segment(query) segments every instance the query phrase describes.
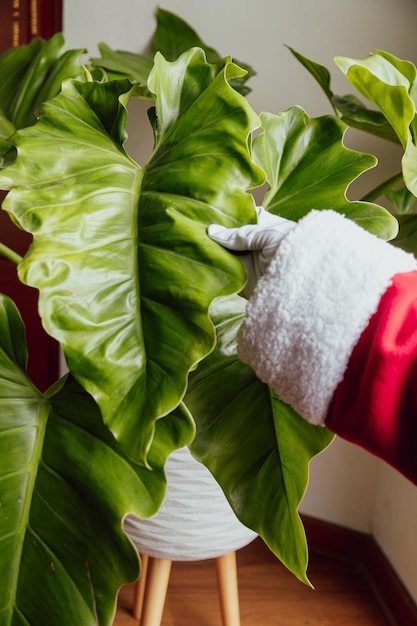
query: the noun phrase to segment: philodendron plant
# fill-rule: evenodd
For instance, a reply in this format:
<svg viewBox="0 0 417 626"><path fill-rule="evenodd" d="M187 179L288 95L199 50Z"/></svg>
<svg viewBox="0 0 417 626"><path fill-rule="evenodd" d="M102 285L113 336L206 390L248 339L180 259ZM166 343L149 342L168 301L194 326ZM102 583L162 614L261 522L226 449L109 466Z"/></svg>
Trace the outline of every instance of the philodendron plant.
<svg viewBox="0 0 417 626"><path fill-rule="evenodd" d="M354 94L341 96L334 94L331 85L331 76L327 68L307 58L300 53L290 48L295 57L303 64L317 81L329 100L335 115L349 126L402 147L401 162L398 167L398 172L367 193L362 200L373 201L384 195L391 205L391 211L399 221L400 231L393 241L395 245L415 254L417 253L417 218L416 207L417 185L417 149L416 145L417 123L415 114L417 102L417 71L415 65L409 61L400 59L389 53L379 50L364 59L354 59L346 57L335 57L335 63L358 92L377 108L371 109Z"/></svg>
<svg viewBox="0 0 417 626"><path fill-rule="evenodd" d="M150 55L137 55L100 46L101 57L81 67L82 51L66 51L62 34L12 50L0 57L1 151L0 188L8 192L2 207L19 227L33 235L33 243L23 259L3 245L2 252L17 265L21 282L39 291L39 311L45 330L60 343L70 371L42 394L26 375L25 331L17 308L7 296L0 297L0 623L5 626L111 625L119 587L139 576L139 557L121 527L128 512L144 518L158 512L165 490L164 464L171 451L188 444L196 458L209 467L241 520L260 534L272 551L301 580L307 583L307 544L298 508L307 486L309 461L331 443L332 434L301 419L238 359L235 339L245 312L245 301L238 295L246 279L240 260L207 238L206 227L212 222L233 226L256 221L251 189L267 188L262 203L269 211L297 220L313 208L338 210L381 237L392 239L397 235L397 221L387 210L369 201L347 199L346 192L352 181L377 163L374 156L347 149L342 142L347 125L335 115L312 118L297 105L279 114L255 113L246 99L248 77L254 72L208 48L185 22L161 10ZM411 65L378 53L367 76L369 84L379 81L379 65L388 61L407 86L398 91L389 111L378 102L386 123L405 145L404 177L411 194L414 190L413 87ZM125 150L128 105L133 97L147 98L155 141L153 151L144 165L137 164Z"/></svg>

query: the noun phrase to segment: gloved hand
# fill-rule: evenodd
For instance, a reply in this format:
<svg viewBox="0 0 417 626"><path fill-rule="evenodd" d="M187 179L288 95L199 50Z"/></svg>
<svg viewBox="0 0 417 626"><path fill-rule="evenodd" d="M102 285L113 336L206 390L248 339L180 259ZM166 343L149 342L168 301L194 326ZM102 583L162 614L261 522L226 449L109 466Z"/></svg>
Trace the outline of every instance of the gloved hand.
<svg viewBox="0 0 417 626"><path fill-rule="evenodd" d="M211 224L207 231L209 237L227 249L241 254L240 258L244 265L247 273L247 282L241 294L248 299L252 293L260 277L264 274L278 247L284 236L297 225L297 223L271 214L262 207L256 207L258 218L258 224L250 224L235 228L226 228L217 224Z"/></svg>

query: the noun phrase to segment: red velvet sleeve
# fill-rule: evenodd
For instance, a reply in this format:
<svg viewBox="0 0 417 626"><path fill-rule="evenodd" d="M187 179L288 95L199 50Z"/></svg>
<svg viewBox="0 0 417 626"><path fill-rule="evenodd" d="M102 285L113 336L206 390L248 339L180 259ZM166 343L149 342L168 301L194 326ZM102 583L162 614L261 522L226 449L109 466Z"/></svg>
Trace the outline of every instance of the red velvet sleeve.
<svg viewBox="0 0 417 626"><path fill-rule="evenodd" d="M417 271L394 276L392 284L383 295L376 311L352 353L343 379L336 389L325 425L339 436L360 446L384 460L417 485Z"/></svg>

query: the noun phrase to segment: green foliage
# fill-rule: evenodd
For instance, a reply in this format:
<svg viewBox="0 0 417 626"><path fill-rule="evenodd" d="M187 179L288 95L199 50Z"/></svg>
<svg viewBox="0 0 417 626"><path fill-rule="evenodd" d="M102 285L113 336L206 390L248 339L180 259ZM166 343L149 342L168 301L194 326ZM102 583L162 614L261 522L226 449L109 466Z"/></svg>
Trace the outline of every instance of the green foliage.
<svg viewBox="0 0 417 626"><path fill-rule="evenodd" d="M300 107L294 107L277 115L265 113L261 114L263 133L255 138L253 149L254 159L266 172L268 188L263 201L263 206L272 212L297 221L313 209L331 209L342 213L365 228L385 239L392 239L397 234L397 221L378 205L361 201L347 201L346 192L352 181L376 164L376 158L371 155L347 149L343 144L343 139L346 129L345 125L333 115L311 119Z"/></svg>
<svg viewBox="0 0 417 626"><path fill-rule="evenodd" d="M401 231L392 243L417 255L417 216L410 214L416 212L417 182L417 149L416 145L417 129L417 69L412 62L399 59L390 53L378 50L361 60L338 56L334 61L354 88L377 109L370 109L358 99L357 95L336 96L331 89L330 74L327 69L290 48L294 55L314 77L328 98L337 116L350 126L392 142L400 144L403 149L399 174L381 183L376 190L369 192L368 199L385 195L392 204L394 214L398 220ZM402 181L402 187L398 188L398 181Z"/></svg>
<svg viewBox="0 0 417 626"><path fill-rule="evenodd" d="M308 547L297 509L307 486L309 461L331 443L332 435L325 429L309 425L276 397L236 356L237 333L244 313L244 301L237 295L246 280L241 261L208 238L206 228L214 222L233 227L256 220L251 190L267 184L263 203L270 211L297 220L312 208L338 210L386 240L396 236L397 222L388 211L368 200L347 200L347 189L355 179L377 163L375 157L347 149L343 143L348 119L383 136L395 137L405 148L404 168L409 194L413 195L414 121L412 114L413 66L380 52L370 65L338 61L360 90L363 82L382 111L370 112L352 98L339 99L331 92L329 72L295 52L324 89L338 115L311 118L298 106L277 115L254 113L245 97L251 67L230 61L205 44L190 26L169 12L159 10L150 55L138 55L100 45L101 56L82 69L79 51L67 51L61 34L46 42L39 39L0 56L0 144L4 166L0 174L0 188L9 192L3 206L17 225L33 235L33 244L17 266L21 282L39 290L39 311L46 331L60 342L71 372L44 394L35 389L25 373L26 355L23 326L14 304L4 296L1 301L0 378L0 522L0 623L60 626L111 624L118 588L138 575L138 557L122 530L123 517L129 513L145 518L158 510L165 491L164 463L172 450L185 445L212 471L241 520L259 533L278 558L301 580L307 583ZM155 137L154 150L146 164L137 164L125 150L128 105L133 96L153 101L149 113ZM390 76L391 88L385 95L379 65ZM410 196L401 199L404 210L410 212Z"/></svg>
<svg viewBox="0 0 417 626"><path fill-rule="evenodd" d="M209 223L220 220L232 224L254 220L253 204L245 189L263 181L263 173L250 160L247 150L247 136L259 122L245 100L227 84L226 75L235 75L238 69L228 63L216 77L201 51L193 48L172 64L158 56L148 84L157 97L157 147L143 169L124 153L126 110L122 102L129 97L130 83L115 81L104 83L64 83L61 94L43 106L38 122L14 135L19 158L0 176L2 188L13 188L3 205L17 224L34 235L34 244L19 267L20 280L40 290L40 311L46 330L62 344L71 371L96 400L105 420L132 457L145 465L156 420L176 408L184 393L189 370L212 350L216 339L207 311L213 297L239 290L245 280L241 263L210 240L204 233ZM229 149L222 154L217 147L225 142Z"/></svg>
<svg viewBox="0 0 417 626"><path fill-rule="evenodd" d="M297 509L307 486L310 459L328 446L334 437L326 428L313 426L298 416L258 379L251 368L243 364L237 356L237 334L245 313L245 300L237 296L216 299L210 311L217 330L217 347L191 375L185 401L196 422L196 436L190 447L193 454L208 467L221 485L238 517L248 526L256 531L279 558L301 581L308 583L306 572L308 558L304 530Z"/></svg>
<svg viewBox="0 0 417 626"><path fill-rule="evenodd" d="M82 75L80 60L84 50L66 50L66 45L62 34L58 33L46 41L38 37L34 39L28 44L7 50L0 57L0 164L8 162L8 153L11 147L9 140L16 130L34 124L40 105L45 101L56 95L60 89L62 80L70 77L74 78Z"/></svg>
<svg viewBox="0 0 417 626"><path fill-rule="evenodd" d="M136 95L150 99L153 97L147 88L147 79L153 65L155 53L160 52L167 61L174 61L185 52L192 48L199 48L204 50L208 62L220 69L224 62L223 57L213 48L205 44L192 27L178 16L168 11L158 8L156 14L157 26L151 41L150 51L146 54L137 54L122 50L113 50L104 42L99 44L100 57L91 59L91 64L94 69L102 71L108 80L127 77L133 82L137 84ZM246 71L232 78L230 82L233 87L243 95L247 95L251 90L245 83L256 74L252 67L235 59L236 64Z"/></svg>
<svg viewBox="0 0 417 626"><path fill-rule="evenodd" d="M193 434L193 426L186 411L180 409L166 421L149 454L153 469L152 473L130 461L123 449L103 423L99 409L89 394L71 377L63 379L44 396L34 388L25 373L26 351L23 325L15 306L6 296L0 296L0 394L2 406L0 425L0 487L1 497L0 520L0 622L5 625L18 623L35 625L54 624L111 625L115 610L115 593L122 583L136 579L139 570L137 554L122 530L122 520L127 510L145 518L155 513L164 495L163 468L167 457L174 447L188 443ZM178 423L183 423L182 434L178 436Z"/></svg>

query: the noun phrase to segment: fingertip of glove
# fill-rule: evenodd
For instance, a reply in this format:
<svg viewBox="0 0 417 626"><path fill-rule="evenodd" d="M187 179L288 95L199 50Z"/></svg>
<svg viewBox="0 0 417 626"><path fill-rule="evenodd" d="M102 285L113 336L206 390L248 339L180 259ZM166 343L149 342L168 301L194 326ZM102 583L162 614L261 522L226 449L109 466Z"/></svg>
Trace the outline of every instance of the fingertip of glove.
<svg viewBox="0 0 417 626"><path fill-rule="evenodd" d="M210 224L207 228L207 234L211 237L215 236L221 233L224 229L224 227L219 224Z"/></svg>

